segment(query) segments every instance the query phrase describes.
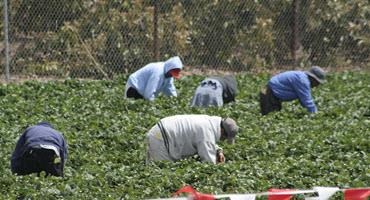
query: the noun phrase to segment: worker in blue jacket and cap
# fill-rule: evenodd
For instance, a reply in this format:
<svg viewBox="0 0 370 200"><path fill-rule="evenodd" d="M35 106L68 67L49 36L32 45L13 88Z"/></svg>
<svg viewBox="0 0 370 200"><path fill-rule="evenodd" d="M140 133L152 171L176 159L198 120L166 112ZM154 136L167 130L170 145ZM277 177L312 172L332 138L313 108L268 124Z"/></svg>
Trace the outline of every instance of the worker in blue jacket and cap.
<svg viewBox="0 0 370 200"><path fill-rule="evenodd" d="M326 72L321 68L317 66L313 66L310 70L306 71L287 71L276 75L271 78L268 83L265 89L260 93L260 100L261 114L265 115L273 111L280 111L282 107L282 101L290 101L298 99L301 105L306 108L308 112L313 113L317 113L317 108L312 97L311 93L311 89L325 82Z"/></svg>
<svg viewBox="0 0 370 200"><path fill-rule="evenodd" d="M39 173L43 171L48 175L63 176L64 166L68 154L66 141L61 133L53 129L52 125L47 122L42 122L27 128L24 132L19 139L17 143L14 151L11 158L11 168L12 172L18 175L25 175L33 173Z"/></svg>
<svg viewBox="0 0 370 200"><path fill-rule="evenodd" d="M183 67L181 59L177 56L171 58L164 62L158 62L150 63L130 75L126 84L125 95L126 98L143 99L147 100L152 101L161 93L167 96L177 96L176 89L174 83L174 79L180 79L180 73Z"/></svg>

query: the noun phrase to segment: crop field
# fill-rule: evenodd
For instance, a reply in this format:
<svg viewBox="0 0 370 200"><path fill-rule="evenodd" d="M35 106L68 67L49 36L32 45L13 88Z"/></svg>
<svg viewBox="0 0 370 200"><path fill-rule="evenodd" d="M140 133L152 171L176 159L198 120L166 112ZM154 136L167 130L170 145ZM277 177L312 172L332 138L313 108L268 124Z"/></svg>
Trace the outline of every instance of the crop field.
<svg viewBox="0 0 370 200"><path fill-rule="evenodd" d="M256 75L246 74L237 75L239 91L236 103L219 108L202 109L189 107L189 103L197 85L204 78L200 76L187 76L175 82L179 96L175 98L160 97L154 102L127 100L122 98L127 76L118 77L112 80L92 81L66 80L43 83L32 81L16 84L0 85L0 199L138 199L168 197L180 187L189 184L201 192L217 194L232 193L250 193L263 192L270 188L284 188L309 189L315 186L360 187L368 187L370 183L370 141L370 72L342 72L330 74L327 83L313 89L313 96L320 112L310 116L298 101L283 103L283 111L265 116L259 114L258 92L267 82L269 75L265 74ZM226 157L226 164L214 165L200 162L196 156L175 163L159 162L149 165L145 165L145 134L160 118L177 114L204 114L234 117L241 128L235 146L220 142ZM27 176L14 176L10 170L10 157L18 138L26 126L45 120L51 122L65 137L69 146L69 155L66 165L64 178L31 175ZM331 199L340 199L337 195Z"/></svg>

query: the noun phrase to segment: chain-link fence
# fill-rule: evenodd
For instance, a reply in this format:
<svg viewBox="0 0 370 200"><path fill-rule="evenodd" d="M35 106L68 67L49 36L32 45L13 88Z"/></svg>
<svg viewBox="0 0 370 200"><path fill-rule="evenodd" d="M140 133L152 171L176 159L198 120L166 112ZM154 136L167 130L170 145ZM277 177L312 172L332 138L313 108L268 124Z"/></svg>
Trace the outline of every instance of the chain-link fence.
<svg viewBox="0 0 370 200"><path fill-rule="evenodd" d="M324 67L350 67L357 66L369 68L370 42L370 4L368 0L273 0L199 0L195 1L183 0L160 1L155 0L1 0L0 6L3 13L0 24L2 31L0 35L1 65L0 73L6 78L17 77L96 78L109 78L116 75L133 71L150 62L163 60L178 54L189 69L193 68L240 71L272 69L272 68L317 65Z"/></svg>

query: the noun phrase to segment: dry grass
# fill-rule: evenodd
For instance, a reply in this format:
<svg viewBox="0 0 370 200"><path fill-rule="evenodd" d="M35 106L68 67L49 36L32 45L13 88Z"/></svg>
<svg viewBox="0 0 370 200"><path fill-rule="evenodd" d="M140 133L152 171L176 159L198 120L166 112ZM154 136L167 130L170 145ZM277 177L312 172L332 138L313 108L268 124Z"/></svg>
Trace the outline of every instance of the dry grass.
<svg viewBox="0 0 370 200"><path fill-rule="evenodd" d="M219 75L236 75L242 73L258 74L265 73L272 74L276 74L282 71L293 70L307 70L302 68L286 67L281 67L274 69L265 69L259 68L253 69L249 71L234 71L218 69L201 68L189 66L185 66L184 70L182 72L182 76L202 75L206 76ZM26 81L33 80L41 82L56 81L63 81L67 78L61 77L50 76L24 75L11 75L10 81L7 81L5 76L3 73L0 79L0 84L15 83L22 83ZM352 67L347 67L325 68L328 73L333 72L355 71L359 71L370 72L370 67L359 67L356 66ZM86 78L82 78L79 80L95 80L97 79Z"/></svg>

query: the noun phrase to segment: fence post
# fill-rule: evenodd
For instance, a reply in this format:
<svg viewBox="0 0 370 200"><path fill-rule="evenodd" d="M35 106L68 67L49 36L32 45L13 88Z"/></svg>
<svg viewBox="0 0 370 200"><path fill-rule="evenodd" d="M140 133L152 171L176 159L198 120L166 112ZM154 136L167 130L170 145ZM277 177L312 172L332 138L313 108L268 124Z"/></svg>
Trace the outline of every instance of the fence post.
<svg viewBox="0 0 370 200"><path fill-rule="evenodd" d="M8 4L7 0L4 0L4 31L5 53L5 76L7 83L10 79L9 64L10 60L9 62L10 57L9 52L9 46L8 23Z"/></svg>
<svg viewBox="0 0 370 200"><path fill-rule="evenodd" d="M159 55L158 38L158 13L159 5L158 0L154 0L154 4L153 21L153 29L154 27L153 34L153 48L154 58L157 62L159 59Z"/></svg>
<svg viewBox="0 0 370 200"><path fill-rule="evenodd" d="M299 23L300 17L300 0L293 0L292 4L293 16L292 38L292 43L291 52L294 64L297 64L297 62L300 56L301 47L300 38L300 33L301 29L300 28L300 21Z"/></svg>

